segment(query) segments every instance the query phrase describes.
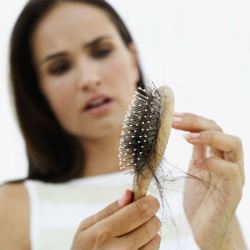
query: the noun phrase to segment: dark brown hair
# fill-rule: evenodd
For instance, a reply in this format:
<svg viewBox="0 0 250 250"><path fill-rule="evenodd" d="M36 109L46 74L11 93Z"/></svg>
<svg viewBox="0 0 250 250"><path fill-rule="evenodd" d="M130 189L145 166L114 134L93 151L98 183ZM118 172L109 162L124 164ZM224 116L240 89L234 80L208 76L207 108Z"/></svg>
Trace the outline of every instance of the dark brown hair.
<svg viewBox="0 0 250 250"><path fill-rule="evenodd" d="M10 68L11 88L14 99L14 104L18 122L25 141L28 160L28 175L26 179L34 179L49 182L63 182L80 176L84 162L84 156L76 139L66 131L62 127L56 118L43 95L41 94L38 83L38 79L34 68L31 49L31 37L34 30L41 19L47 12L57 4L63 2L77 2L90 4L96 6L106 12L110 19L117 29L122 39L126 46L134 42L126 26L118 14L108 3L103 0L30 0L23 9L16 22L12 32L10 44ZM139 85L143 86L143 81L141 69L139 67L140 76Z"/></svg>

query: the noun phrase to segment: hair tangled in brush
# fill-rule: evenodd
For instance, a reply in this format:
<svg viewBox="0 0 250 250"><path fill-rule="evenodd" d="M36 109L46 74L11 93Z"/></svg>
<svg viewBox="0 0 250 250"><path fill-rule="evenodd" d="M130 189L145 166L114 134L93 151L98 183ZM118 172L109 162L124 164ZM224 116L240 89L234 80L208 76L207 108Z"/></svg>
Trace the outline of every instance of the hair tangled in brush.
<svg viewBox="0 0 250 250"><path fill-rule="evenodd" d="M168 140L172 121L173 105L174 100L172 91L166 86L158 87L157 89L153 83L153 87L147 86L144 88L138 88L130 105L124 120L123 129L121 135L119 151L119 164L122 169L126 168L131 170L134 175L134 185L133 189L135 194L135 200L136 200L146 195L149 186L152 179L155 180L160 190L161 190L161 186L156 174L157 169L159 166L163 156Z"/></svg>
<svg viewBox="0 0 250 250"><path fill-rule="evenodd" d="M150 158L155 154L154 153L154 149L159 130L159 124L161 113L161 102L160 95L157 89L141 88L139 87L134 96L124 120L123 129L121 136L120 143L120 152L119 156L121 169L127 168L131 169L132 173L140 175L145 170L150 171L151 175L155 171L149 167Z"/></svg>

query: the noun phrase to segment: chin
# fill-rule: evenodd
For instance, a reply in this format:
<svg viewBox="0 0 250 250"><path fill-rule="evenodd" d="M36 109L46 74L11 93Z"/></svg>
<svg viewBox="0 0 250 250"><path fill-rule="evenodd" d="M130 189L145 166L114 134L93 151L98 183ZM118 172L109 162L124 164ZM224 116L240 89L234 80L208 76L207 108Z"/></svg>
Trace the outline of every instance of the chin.
<svg viewBox="0 0 250 250"><path fill-rule="evenodd" d="M74 134L83 138L96 139L104 137L117 136L118 133L120 135L122 129L123 119L122 121L118 120L112 121L99 123L94 126L90 126L89 128L84 127L86 128L79 129L79 133L76 133ZM83 131L84 131L84 133L80 133Z"/></svg>
<svg viewBox="0 0 250 250"><path fill-rule="evenodd" d="M122 127L122 123L118 123L117 121L115 122L114 122L110 124L106 124L96 131L95 135L100 136L98 137L112 136L112 135L116 136L118 132L120 135Z"/></svg>

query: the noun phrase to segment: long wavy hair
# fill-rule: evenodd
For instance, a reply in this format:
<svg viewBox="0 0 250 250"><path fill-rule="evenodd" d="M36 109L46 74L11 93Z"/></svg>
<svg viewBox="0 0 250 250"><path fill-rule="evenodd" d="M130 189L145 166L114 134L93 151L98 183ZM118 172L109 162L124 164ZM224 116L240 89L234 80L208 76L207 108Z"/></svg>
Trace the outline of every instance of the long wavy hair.
<svg viewBox="0 0 250 250"><path fill-rule="evenodd" d="M28 174L26 179L30 179L39 180L47 182L63 182L79 177L82 172L82 168L84 165L84 155L80 146L76 139L66 131L64 130L52 111L47 101L39 89L38 78L36 74L32 58L31 43L31 36L42 17L51 9L58 4L64 2L77 2L94 5L104 11L108 16L117 29L124 43L127 47L134 42L130 33L121 18L109 3L103 0L30 0L25 6L18 18L13 29L10 42L10 76L11 88L16 115L25 143L28 161ZM139 67L140 78L138 84L143 86L143 77L141 68Z"/></svg>

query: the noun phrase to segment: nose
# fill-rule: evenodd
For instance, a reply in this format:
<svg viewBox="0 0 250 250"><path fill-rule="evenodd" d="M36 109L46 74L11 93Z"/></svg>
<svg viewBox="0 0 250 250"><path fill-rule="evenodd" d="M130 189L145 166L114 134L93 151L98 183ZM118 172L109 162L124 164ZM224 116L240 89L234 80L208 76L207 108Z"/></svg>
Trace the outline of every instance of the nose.
<svg viewBox="0 0 250 250"><path fill-rule="evenodd" d="M91 63L81 63L79 66L78 72L77 83L78 87L80 90L89 91L94 91L98 88L101 83L97 68L96 67L95 65L91 65Z"/></svg>

